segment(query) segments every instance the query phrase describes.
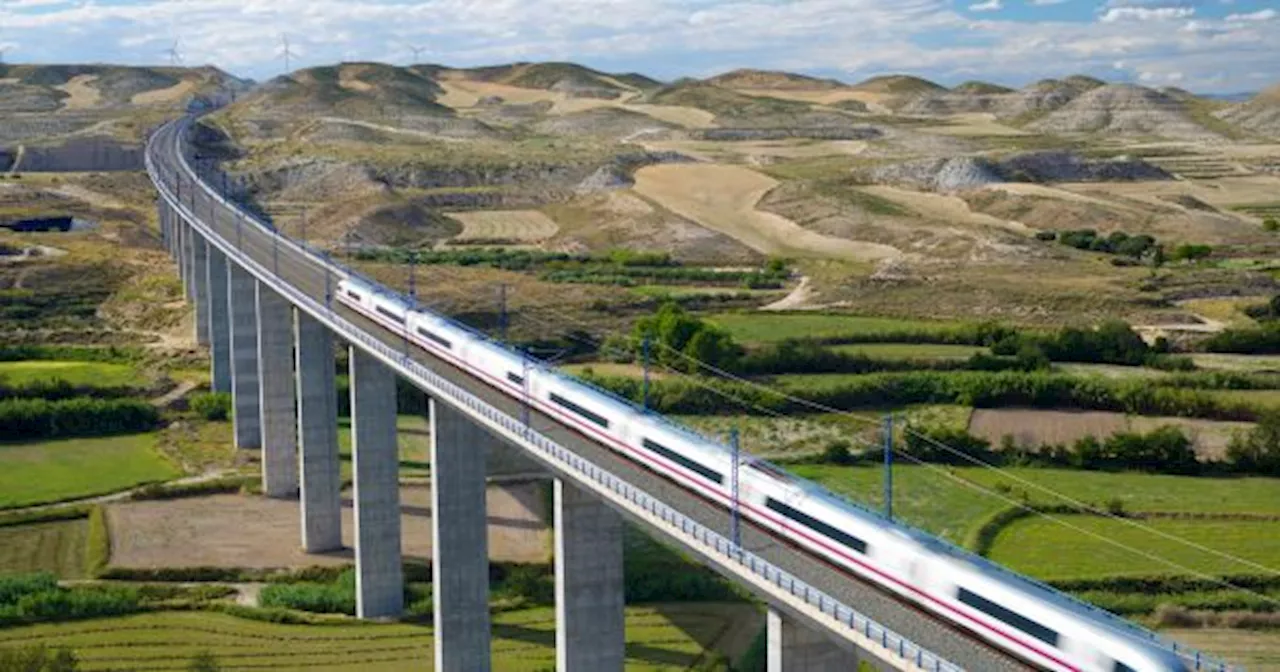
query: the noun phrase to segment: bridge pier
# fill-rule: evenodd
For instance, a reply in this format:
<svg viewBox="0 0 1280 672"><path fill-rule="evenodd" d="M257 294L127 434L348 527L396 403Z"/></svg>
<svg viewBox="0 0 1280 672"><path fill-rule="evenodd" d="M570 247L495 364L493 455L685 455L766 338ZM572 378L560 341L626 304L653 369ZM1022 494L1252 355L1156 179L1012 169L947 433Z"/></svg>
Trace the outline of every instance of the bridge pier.
<svg viewBox="0 0 1280 672"><path fill-rule="evenodd" d="M215 392L232 392L231 359L231 335L229 313L228 261L224 253L209 244L207 253L208 323L211 358L211 389Z"/></svg>
<svg viewBox="0 0 1280 672"><path fill-rule="evenodd" d="M230 264L228 268L228 309L230 314L231 338L231 368L234 414L233 418L235 445L241 450L260 449L262 445L262 430L260 412L260 385L256 295L257 280L238 264Z"/></svg>
<svg viewBox="0 0 1280 672"><path fill-rule="evenodd" d="M403 577L401 543L401 518L398 475L399 465L396 420L396 379L393 372L372 356L355 347L349 347L350 375L351 427L354 486L354 524L357 616L361 618L396 617L403 612Z"/></svg>
<svg viewBox="0 0 1280 672"><path fill-rule="evenodd" d="M274 498L292 498L297 496L299 487L297 444L298 428L296 413L293 328L294 310L285 298L265 285L256 282L257 336L260 393L260 418L262 425L262 474L264 495Z"/></svg>
<svg viewBox="0 0 1280 672"><path fill-rule="evenodd" d="M191 277L192 259L194 252L190 228L185 222L178 218L178 249L177 254L179 262L179 270L186 300L190 302L194 301L196 295L194 285Z"/></svg>
<svg viewBox="0 0 1280 672"><path fill-rule="evenodd" d="M437 672L486 671L491 667L486 495L486 446L497 441L463 413L433 399L430 403L431 428L433 589L435 637L434 668Z"/></svg>
<svg viewBox="0 0 1280 672"><path fill-rule="evenodd" d="M767 614L767 672L846 672L860 669L860 662L864 662L879 670L875 659L868 657L864 659L832 642L822 634L795 621L771 607Z"/></svg>
<svg viewBox="0 0 1280 672"><path fill-rule="evenodd" d="M298 434L301 468L300 488L301 492L302 546L307 553L315 553L342 549L341 524L340 465L337 430L335 367L332 336L326 327L302 311L298 311L295 326L298 416Z"/></svg>
<svg viewBox="0 0 1280 672"><path fill-rule="evenodd" d="M554 481L557 671L562 672L621 671L625 661L625 632L622 519L616 512L572 484L558 478Z"/></svg>
<svg viewBox="0 0 1280 672"><path fill-rule="evenodd" d="M197 344L206 346L210 344L209 320L210 310L210 295L207 269L210 250L208 242L191 229L192 253L190 267L188 272L192 279L196 315L195 324L195 337Z"/></svg>

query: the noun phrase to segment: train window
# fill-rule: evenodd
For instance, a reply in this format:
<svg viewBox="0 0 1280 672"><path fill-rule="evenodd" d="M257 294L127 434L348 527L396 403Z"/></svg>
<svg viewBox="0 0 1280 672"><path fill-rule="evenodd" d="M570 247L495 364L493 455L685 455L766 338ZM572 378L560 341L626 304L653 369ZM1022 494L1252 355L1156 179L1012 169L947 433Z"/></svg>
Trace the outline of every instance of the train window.
<svg viewBox="0 0 1280 672"><path fill-rule="evenodd" d="M509 372L507 375L508 380L513 383L517 385L524 385L524 379L522 376L518 375L513 372Z"/></svg>
<svg viewBox="0 0 1280 672"><path fill-rule="evenodd" d="M377 312L392 320L404 324L404 317L396 315L396 314L380 306L376 306Z"/></svg>
<svg viewBox="0 0 1280 672"><path fill-rule="evenodd" d="M1116 661L1113 668L1113 672L1136 672L1134 669L1123 663L1119 661Z"/></svg>
<svg viewBox="0 0 1280 672"><path fill-rule="evenodd" d="M963 588L959 588L958 599L963 603L1011 626L1033 637L1056 647L1058 642L1059 636L1057 632L1011 610Z"/></svg>
<svg viewBox="0 0 1280 672"><path fill-rule="evenodd" d="M719 484L723 484L723 476L719 473L668 448L646 438L641 442L645 448L694 472L709 480Z"/></svg>
<svg viewBox="0 0 1280 672"><path fill-rule="evenodd" d="M360 295L354 291L348 290L347 293L350 298L357 301L363 301Z"/></svg>
<svg viewBox="0 0 1280 672"><path fill-rule="evenodd" d="M863 540L840 530L833 526L772 498L766 498L766 507L860 553L865 554L868 547L867 543Z"/></svg>
<svg viewBox="0 0 1280 672"><path fill-rule="evenodd" d="M587 409L553 392L550 396L551 401L600 426L606 428L610 427L607 419L602 416Z"/></svg>
<svg viewBox="0 0 1280 672"><path fill-rule="evenodd" d="M785 472L773 465L763 461L753 461L748 465L752 468L765 473L777 480L785 482L793 482L795 479Z"/></svg>
<svg viewBox="0 0 1280 672"><path fill-rule="evenodd" d="M417 330L420 335L446 348L451 349L451 342L448 340L434 333L422 328L418 328Z"/></svg>

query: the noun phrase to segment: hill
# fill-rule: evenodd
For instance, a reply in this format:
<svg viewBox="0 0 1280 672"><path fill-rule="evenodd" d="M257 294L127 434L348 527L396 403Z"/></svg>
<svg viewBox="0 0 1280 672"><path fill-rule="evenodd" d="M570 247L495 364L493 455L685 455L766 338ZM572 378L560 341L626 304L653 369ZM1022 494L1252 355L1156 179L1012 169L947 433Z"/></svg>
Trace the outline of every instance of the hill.
<svg viewBox="0 0 1280 672"><path fill-rule="evenodd" d="M613 98L632 91L654 88L660 84L654 80L634 73L615 76L572 63L561 62L533 63L522 62L510 64L477 68L449 70L447 74L459 78L531 89L556 91L590 97Z"/></svg>
<svg viewBox="0 0 1280 672"><path fill-rule="evenodd" d="M710 84L732 89L759 89L793 91L826 91L847 88L844 83L831 79L822 79L788 72L747 69L739 69L709 78L705 81Z"/></svg>
<svg viewBox="0 0 1280 672"><path fill-rule="evenodd" d="M99 110L144 107L178 108L194 96L212 97L247 88L248 83L213 67L139 67L93 64L0 64L0 112L44 112L68 110Z"/></svg>
<svg viewBox="0 0 1280 672"><path fill-rule="evenodd" d="M1089 88L1083 77L1074 77L1067 80L1041 80L1021 90L1015 90L989 83L974 81L964 83L950 90L944 90L908 98L897 110L903 114L944 116L971 113L990 113L1003 120L1031 119L1058 108L1069 102Z"/></svg>
<svg viewBox="0 0 1280 672"><path fill-rule="evenodd" d="M869 78L851 87L856 90L872 93L898 95L915 95L935 93L946 91L945 87L925 79L908 75L886 75Z"/></svg>
<svg viewBox="0 0 1280 672"><path fill-rule="evenodd" d="M951 91L956 94L979 95L1007 94L1015 91L1010 88L986 82L971 80L954 87Z"/></svg>
<svg viewBox="0 0 1280 672"><path fill-rule="evenodd" d="M304 69L274 79L244 97L232 106L242 112L249 111L280 116L304 114L337 114L351 117L382 116L388 113L441 116L452 115L451 110L434 102L443 90L422 68L404 68L378 63L343 63L338 65Z"/></svg>
<svg viewBox="0 0 1280 672"><path fill-rule="evenodd" d="M1262 134L1280 137L1280 85L1276 85L1260 93L1248 101L1228 108L1218 113L1219 118L1243 128Z"/></svg>
<svg viewBox="0 0 1280 672"><path fill-rule="evenodd" d="M810 112L811 107L806 103L769 97L748 95L706 82L694 80L683 80L651 92L645 101L653 104L674 105L698 108L714 114L721 125L731 125L737 123L761 123L781 117L792 117Z"/></svg>
<svg viewBox="0 0 1280 672"><path fill-rule="evenodd" d="M1028 125L1027 129L1050 133L1096 133L1132 136L1147 135L1173 138L1194 139L1217 138L1217 134L1196 122L1184 102L1149 88L1128 84L1111 84L1090 89L1046 116Z"/></svg>

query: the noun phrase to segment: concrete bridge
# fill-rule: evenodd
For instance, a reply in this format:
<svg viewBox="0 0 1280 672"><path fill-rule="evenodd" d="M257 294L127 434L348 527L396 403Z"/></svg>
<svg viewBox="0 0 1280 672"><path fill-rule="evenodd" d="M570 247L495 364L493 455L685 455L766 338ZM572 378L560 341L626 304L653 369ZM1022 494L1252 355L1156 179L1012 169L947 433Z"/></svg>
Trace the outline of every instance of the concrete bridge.
<svg viewBox="0 0 1280 672"><path fill-rule="evenodd" d="M236 447L261 451L265 495L300 500L302 548L317 553L341 548L340 484L334 354L339 341L349 349L358 617L371 619L398 616L403 611L396 419L396 376L404 378L430 398L436 671L490 669L490 640L485 497L486 461L514 450L554 476L557 669L563 672L622 670L624 658L622 521L627 518L749 590L768 605L769 670L854 670L864 663L874 670L1023 670L1027 664L748 523L743 526L741 548L729 541L730 513L496 390L331 299L346 270L247 215L193 168L185 137L191 118L168 123L153 134L145 152L147 169L160 194L158 203L163 242L177 263L187 298L195 305L196 339L211 350L212 389L232 393Z"/></svg>

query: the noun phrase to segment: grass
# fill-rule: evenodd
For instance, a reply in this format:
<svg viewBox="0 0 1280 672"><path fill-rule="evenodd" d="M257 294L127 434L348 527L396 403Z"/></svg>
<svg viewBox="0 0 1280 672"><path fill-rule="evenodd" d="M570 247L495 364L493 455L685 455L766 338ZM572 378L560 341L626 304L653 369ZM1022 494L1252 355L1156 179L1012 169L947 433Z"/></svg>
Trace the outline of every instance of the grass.
<svg viewBox="0 0 1280 672"><path fill-rule="evenodd" d="M1264 355L1250 355L1207 353L1198 353L1191 356L1197 367L1209 369L1221 369L1246 372L1253 372L1263 370L1273 370L1280 371L1280 356Z"/></svg>
<svg viewBox="0 0 1280 672"><path fill-rule="evenodd" d="M986 347L965 345L896 343L869 343L838 346L832 346L835 351L864 355L868 357L882 359L966 359L975 354L988 351Z"/></svg>
<svg viewBox="0 0 1280 672"><path fill-rule="evenodd" d="M85 545L89 527L86 520L80 519L0 528L0 573L28 573L46 571L65 579L80 578L86 576L85 559Z"/></svg>
<svg viewBox="0 0 1280 672"><path fill-rule="evenodd" d="M1206 393L1223 402L1244 403L1260 409L1267 409L1280 410L1280 390L1213 390Z"/></svg>
<svg viewBox="0 0 1280 672"><path fill-rule="evenodd" d="M1226 657L1233 663L1249 670L1262 671L1280 669L1280 631L1259 631L1230 628L1197 628L1191 629L1166 630L1162 633L1177 641L1185 643L1199 650Z"/></svg>
<svg viewBox="0 0 1280 672"><path fill-rule="evenodd" d="M979 467L924 467L906 463L901 457L894 468L894 511L901 520L956 542L963 540L969 530L986 516L1010 504L1003 498L1019 499L1024 491L1031 502L1060 504L1066 502L1014 479L1019 479L1099 507L1113 499L1120 499L1127 511L1280 514L1280 478L1207 478L1035 468L1009 468L996 472ZM880 464L845 466L794 464L791 470L851 499L876 509L882 508L883 472ZM1280 549L1275 550L1272 566L1280 564ZM1008 491L1001 497L991 492L998 488ZM1148 565L1148 574L1159 569Z"/></svg>
<svg viewBox="0 0 1280 672"><path fill-rule="evenodd" d="M1158 562L1142 554L1153 555L1194 571L1213 575L1257 572L1261 571L1247 564L1220 557L1165 538L1148 530L1170 534L1275 569L1280 568L1280 521L1219 521L1152 519L1143 521L1144 529L1101 517L1072 515L1059 517L1076 529L1072 529L1043 518L1024 519L1011 524L999 534L991 551L992 559L1015 570L1043 578L1057 579L1164 573L1185 574L1187 570ZM1139 551L1127 550L1092 536L1098 535Z"/></svg>
<svg viewBox="0 0 1280 672"><path fill-rule="evenodd" d="M401 476L425 476L429 474L428 465L430 450L429 424L425 418L417 415L399 415L397 421ZM339 418L338 436L340 453L343 460L342 470L344 478L350 476L351 464L351 427L350 418Z"/></svg>
<svg viewBox="0 0 1280 672"><path fill-rule="evenodd" d="M225 614L193 612L163 612L81 622L12 628L0 632L0 644L64 646L74 649L84 670L129 669L185 669L190 658L207 650L225 667L285 670L322 669L358 672L391 671L426 665L432 660L432 628L420 625L371 625L363 624L316 626L274 624L239 619ZM688 669L705 654L702 642L714 640L726 627L730 617L692 619L682 612L669 619L660 607L627 607L627 671ZM496 614L493 619L493 669L530 671L555 668L555 610L549 607Z"/></svg>
<svg viewBox="0 0 1280 672"><path fill-rule="evenodd" d="M910 331L935 331L944 332L962 325L957 322L938 322L846 315L824 314L770 314L748 313L722 313L710 316L709 320L727 330L740 342L751 343L770 343L792 338L826 338L871 333Z"/></svg>
<svg viewBox="0 0 1280 672"><path fill-rule="evenodd" d="M12 385L19 385L45 380L60 380L74 386L115 387L139 387L146 384L145 377L133 366L109 363L72 361L14 361L0 363L0 380Z"/></svg>
<svg viewBox="0 0 1280 672"><path fill-rule="evenodd" d="M101 438L75 439L33 443L0 445L0 508L11 508L93 496L118 491L145 483L166 480L178 476L179 472L156 452L157 435L152 433Z"/></svg>

